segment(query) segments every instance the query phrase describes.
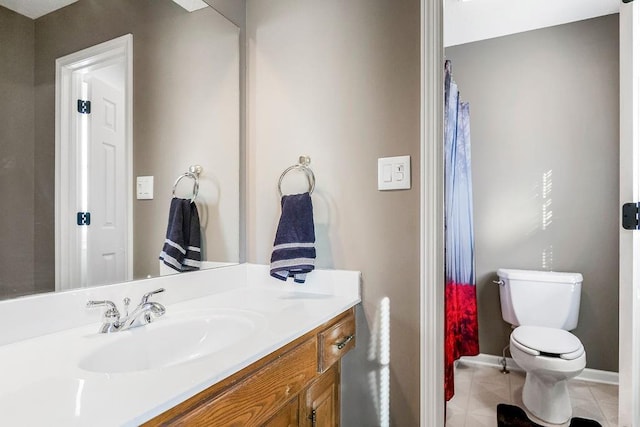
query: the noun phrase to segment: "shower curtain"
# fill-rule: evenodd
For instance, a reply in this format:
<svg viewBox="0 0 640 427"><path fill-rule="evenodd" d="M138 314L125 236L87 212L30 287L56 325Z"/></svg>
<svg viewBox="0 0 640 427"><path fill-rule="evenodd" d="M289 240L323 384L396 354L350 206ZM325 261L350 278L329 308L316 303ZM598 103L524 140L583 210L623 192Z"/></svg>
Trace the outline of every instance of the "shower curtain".
<svg viewBox="0 0 640 427"><path fill-rule="evenodd" d="M469 104L461 101L456 83L452 80L450 60L445 62L445 118L444 139L445 151L445 399L450 400L454 393L454 374L453 363L461 356L479 354L476 292L475 281L473 220L470 152Z"/></svg>

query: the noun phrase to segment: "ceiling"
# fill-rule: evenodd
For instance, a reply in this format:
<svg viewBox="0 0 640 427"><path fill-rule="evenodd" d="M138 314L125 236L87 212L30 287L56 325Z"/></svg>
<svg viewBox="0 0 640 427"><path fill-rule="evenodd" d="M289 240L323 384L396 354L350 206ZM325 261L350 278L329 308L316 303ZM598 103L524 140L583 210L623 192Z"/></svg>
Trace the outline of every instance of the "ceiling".
<svg viewBox="0 0 640 427"><path fill-rule="evenodd" d="M27 1L23 0L0 0L0 6L3 6L29 18L35 19L53 11L66 6L77 1L78 0L31 0Z"/></svg>
<svg viewBox="0 0 640 427"><path fill-rule="evenodd" d="M445 0L444 23L444 46L451 46L557 25L568 23L610 14L618 13L621 0Z"/></svg>
<svg viewBox="0 0 640 427"><path fill-rule="evenodd" d="M32 19L36 19L58 9L62 8L79 0L0 0L0 5ZM201 0L172 0L190 12L208 6L208 5Z"/></svg>

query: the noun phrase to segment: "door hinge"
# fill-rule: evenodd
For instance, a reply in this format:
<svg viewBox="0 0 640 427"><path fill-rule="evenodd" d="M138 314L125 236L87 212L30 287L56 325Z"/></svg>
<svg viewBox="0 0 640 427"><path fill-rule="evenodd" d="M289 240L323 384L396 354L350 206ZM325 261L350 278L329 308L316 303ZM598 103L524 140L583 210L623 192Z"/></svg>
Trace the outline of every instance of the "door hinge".
<svg viewBox="0 0 640 427"><path fill-rule="evenodd" d="M77 225L81 226L84 225L90 225L90 212L77 212Z"/></svg>
<svg viewBox="0 0 640 427"><path fill-rule="evenodd" d="M316 411L315 409L311 411L311 414L307 417L311 420L312 426L313 427L317 426L316 425L317 420L316 415Z"/></svg>
<svg viewBox="0 0 640 427"><path fill-rule="evenodd" d="M640 203L636 202L634 203L625 203L622 207L622 225L624 229L631 230L640 230L639 218L640 208Z"/></svg>
<svg viewBox="0 0 640 427"><path fill-rule="evenodd" d="M90 114L91 112L91 101L87 100L82 100L78 99L77 102L77 109L78 113L86 114Z"/></svg>

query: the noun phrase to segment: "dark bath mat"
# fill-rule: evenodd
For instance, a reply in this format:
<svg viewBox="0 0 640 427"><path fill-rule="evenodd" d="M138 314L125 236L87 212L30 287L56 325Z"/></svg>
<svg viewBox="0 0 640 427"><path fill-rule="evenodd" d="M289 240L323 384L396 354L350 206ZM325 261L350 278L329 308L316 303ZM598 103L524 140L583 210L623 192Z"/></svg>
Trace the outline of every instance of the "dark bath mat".
<svg viewBox="0 0 640 427"><path fill-rule="evenodd" d="M528 418L524 410L516 406L504 404L497 404L497 426L500 427L544 427L532 421ZM595 421L577 417L571 419L569 427L602 427L601 424Z"/></svg>

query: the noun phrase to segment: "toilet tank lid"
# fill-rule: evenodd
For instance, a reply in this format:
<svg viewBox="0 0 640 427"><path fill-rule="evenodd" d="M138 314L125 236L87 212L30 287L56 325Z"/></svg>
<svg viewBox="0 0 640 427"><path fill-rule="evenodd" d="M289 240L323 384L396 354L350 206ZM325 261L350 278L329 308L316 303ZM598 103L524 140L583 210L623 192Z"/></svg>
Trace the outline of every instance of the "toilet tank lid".
<svg viewBox="0 0 640 427"><path fill-rule="evenodd" d="M496 274L501 278L516 280L528 280L546 282L571 283L582 283L584 277L579 273L545 271L527 270L511 269L507 269L499 268Z"/></svg>

